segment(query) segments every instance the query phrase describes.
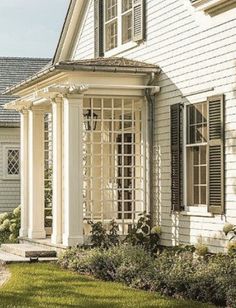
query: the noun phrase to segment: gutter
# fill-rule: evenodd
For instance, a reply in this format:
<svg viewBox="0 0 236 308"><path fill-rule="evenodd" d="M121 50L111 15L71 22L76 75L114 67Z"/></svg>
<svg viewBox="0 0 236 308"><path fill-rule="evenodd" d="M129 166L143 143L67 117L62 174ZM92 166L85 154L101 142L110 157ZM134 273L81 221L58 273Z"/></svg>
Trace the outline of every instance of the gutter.
<svg viewBox="0 0 236 308"><path fill-rule="evenodd" d="M89 65L73 64L69 64L59 63L54 65L53 65L45 70L40 72L20 83L16 85L6 89L2 94L7 95L11 95L16 93L24 89L29 86L33 86L33 85L46 79L54 75L62 72L71 71L101 72L122 73L142 74L159 73L160 69L159 68L141 67L108 66L98 66L100 65L94 66Z"/></svg>

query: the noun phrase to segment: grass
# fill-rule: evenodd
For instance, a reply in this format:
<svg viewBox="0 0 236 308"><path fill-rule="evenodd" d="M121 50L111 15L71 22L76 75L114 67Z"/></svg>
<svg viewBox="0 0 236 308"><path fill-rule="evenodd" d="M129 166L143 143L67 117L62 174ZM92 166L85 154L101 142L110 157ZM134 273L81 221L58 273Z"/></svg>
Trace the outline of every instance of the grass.
<svg viewBox="0 0 236 308"><path fill-rule="evenodd" d="M38 264L17 264L9 265L8 267L12 275L10 279L0 290L0 307L51 307L64 307L98 308L102 307L105 308L135 307L140 308L148 307L175 308L194 308L213 307L213 306L185 301L166 298L162 297L157 294L133 290L126 287L120 284L114 283L102 282L89 277L83 276L67 271L61 269L55 264Z"/></svg>

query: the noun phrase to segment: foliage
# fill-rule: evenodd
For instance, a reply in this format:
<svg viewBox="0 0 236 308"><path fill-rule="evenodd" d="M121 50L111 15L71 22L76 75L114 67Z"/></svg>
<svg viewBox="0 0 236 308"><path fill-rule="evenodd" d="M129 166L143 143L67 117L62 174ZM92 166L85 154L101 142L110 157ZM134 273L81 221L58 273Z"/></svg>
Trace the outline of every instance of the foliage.
<svg viewBox="0 0 236 308"><path fill-rule="evenodd" d="M0 307L27 307L31 308L46 307L65 307L96 308L100 307L105 308L131 308L135 307L142 308L153 308L151 307L169 308L173 307L178 308L198 308L209 307L206 305L202 305L189 301L179 300L163 297L158 294L134 290L125 287L120 284L100 281L90 277L78 275L74 273L60 269L57 265L48 263L36 263L32 264L14 264L7 266L11 273L9 281L0 290Z"/></svg>
<svg viewBox="0 0 236 308"><path fill-rule="evenodd" d="M93 247L97 247L106 249L112 246L115 246L119 244L119 236L118 231L119 231L117 223L113 220L112 220L109 225L109 230L107 231L101 222L97 222L89 221L88 224L90 224L92 229L91 232L91 240Z"/></svg>
<svg viewBox="0 0 236 308"><path fill-rule="evenodd" d="M224 232L226 236L230 235L230 237L228 245L228 253L231 254L236 253L236 242L232 240L236 240L236 225L235 225L228 223L226 224L225 225L223 229L223 233Z"/></svg>
<svg viewBox="0 0 236 308"><path fill-rule="evenodd" d="M226 255L220 254L216 255L206 254L204 258L198 257L196 253L192 252L193 247L170 249L164 249L158 253L155 257L147 252L145 248L140 245L136 246L129 244L122 244L119 246L114 246L105 250L99 249L92 249L87 251L75 250L71 259L65 262L63 256L59 263L63 265L70 263L66 267L77 271L81 273L91 274L97 278L105 280L121 282L125 284L138 289L149 290L159 292L164 295L212 303L221 306L235 307L236 281L236 257L232 255Z"/></svg>
<svg viewBox="0 0 236 308"><path fill-rule="evenodd" d="M201 243L197 243L195 247L196 249L195 251L197 255L202 256L200 257L205 257L208 253L208 251L209 253L208 248L205 244Z"/></svg>
<svg viewBox="0 0 236 308"><path fill-rule="evenodd" d="M137 223L131 230L127 236L125 240L125 242L131 243L133 245L138 245L149 251L153 253L156 253L158 249L160 240L161 230L160 226L154 226L152 229L151 224L151 219L150 215L145 212L139 215L140 217Z"/></svg>
<svg viewBox="0 0 236 308"><path fill-rule="evenodd" d="M13 212L5 213L0 214L0 243L12 242L13 243L17 242L19 234L20 226L20 215L21 211L20 210L20 206L13 210Z"/></svg>

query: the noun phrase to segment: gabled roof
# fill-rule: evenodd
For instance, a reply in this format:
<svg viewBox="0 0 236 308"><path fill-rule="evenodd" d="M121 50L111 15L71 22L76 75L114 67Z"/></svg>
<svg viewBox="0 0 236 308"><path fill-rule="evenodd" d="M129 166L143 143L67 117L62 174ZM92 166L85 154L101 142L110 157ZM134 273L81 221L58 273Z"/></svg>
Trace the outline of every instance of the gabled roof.
<svg viewBox="0 0 236 308"><path fill-rule="evenodd" d="M38 71L45 67L50 61L50 59L34 58L29 58L7 57L0 57L0 126L17 126L19 122L19 115L18 113L3 109L3 105L15 99L10 95L3 95L1 94L6 88L14 85L25 79L29 78L29 76L33 75Z"/></svg>
<svg viewBox="0 0 236 308"><path fill-rule="evenodd" d="M122 73L143 74L154 73L158 73L161 71L157 65L149 64L144 62L123 58L113 57L108 58L103 58L91 59L68 61L62 61L54 65L51 65L44 70L39 72L33 76L7 89L3 94L11 95L16 93L45 79L61 72L70 71L79 71L102 72Z"/></svg>

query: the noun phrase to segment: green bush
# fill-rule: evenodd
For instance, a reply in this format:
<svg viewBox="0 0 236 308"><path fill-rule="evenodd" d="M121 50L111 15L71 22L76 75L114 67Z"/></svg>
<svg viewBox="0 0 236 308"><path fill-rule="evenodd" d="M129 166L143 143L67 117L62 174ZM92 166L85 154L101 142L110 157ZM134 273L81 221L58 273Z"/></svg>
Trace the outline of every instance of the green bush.
<svg viewBox="0 0 236 308"><path fill-rule="evenodd" d="M137 223L137 224L133 226L133 227L130 231L125 240L125 242L130 243L133 245L137 245L142 247L146 250L152 253L156 253L159 247L160 237L161 233L161 229L160 226L156 226L152 227L151 220L151 216L145 212L141 214Z"/></svg>
<svg viewBox="0 0 236 308"><path fill-rule="evenodd" d="M21 212L20 210L20 206L9 213L4 213L0 214L0 244L3 243L10 242L14 243L18 241L19 232L20 228L20 216Z"/></svg>
<svg viewBox="0 0 236 308"><path fill-rule="evenodd" d="M118 226L114 219L109 223L108 230L109 228L108 232L102 224L102 222L97 222L89 221L88 224L91 225L91 242L93 247L97 247L106 249L112 246L114 246L119 245L120 241L118 232L119 232Z"/></svg>
<svg viewBox="0 0 236 308"><path fill-rule="evenodd" d="M88 250L76 249L68 249L60 258L59 263L65 268L71 269L79 272L92 275L100 279L121 282L135 288L160 292L165 295L207 302L220 306L236 307L236 259L235 255L222 255L224 254L213 255L207 254L205 258L199 257L194 253L192 247L183 248L182 246L174 249L164 249L155 257L149 253L142 246L134 246L130 244L123 244L118 246L114 246L104 250L100 248L96 248Z"/></svg>

